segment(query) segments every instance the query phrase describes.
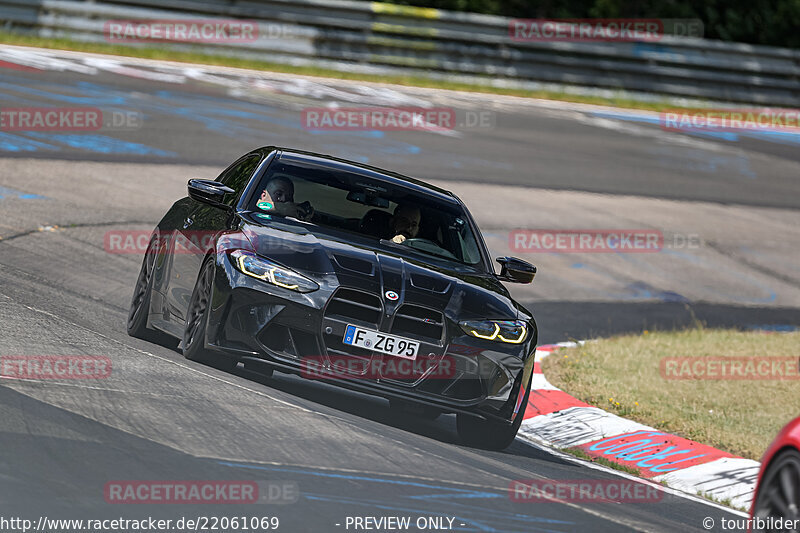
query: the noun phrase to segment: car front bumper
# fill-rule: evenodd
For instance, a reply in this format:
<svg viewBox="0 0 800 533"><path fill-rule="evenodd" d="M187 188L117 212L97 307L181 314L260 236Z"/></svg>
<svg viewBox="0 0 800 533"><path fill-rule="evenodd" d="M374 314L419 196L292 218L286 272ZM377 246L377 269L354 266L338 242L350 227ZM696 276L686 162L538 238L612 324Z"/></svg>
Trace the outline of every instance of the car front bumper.
<svg viewBox="0 0 800 533"><path fill-rule="evenodd" d="M527 388L533 369L536 335L535 324L525 342L514 345L478 339L464 333L458 325L458 317L448 317L442 313L442 338L410 337L420 341L420 353L438 362L447 372L433 372L404 379L367 372L333 372L334 362L350 356L376 369L376 358L398 359L393 356L346 347L340 343L347 322L373 329L380 328L333 313L331 302L343 291L335 275L330 274L317 291L304 294L274 286L240 273L223 254L218 258L206 342L208 347L247 362L265 361L277 369L375 395L406 400L438 408L445 412L462 413L508 423L513 422L518 410L518 397L523 383ZM320 364L330 366L330 372L320 371ZM314 362L315 373L308 372L309 362ZM347 291L358 291L357 287L348 287Z"/></svg>

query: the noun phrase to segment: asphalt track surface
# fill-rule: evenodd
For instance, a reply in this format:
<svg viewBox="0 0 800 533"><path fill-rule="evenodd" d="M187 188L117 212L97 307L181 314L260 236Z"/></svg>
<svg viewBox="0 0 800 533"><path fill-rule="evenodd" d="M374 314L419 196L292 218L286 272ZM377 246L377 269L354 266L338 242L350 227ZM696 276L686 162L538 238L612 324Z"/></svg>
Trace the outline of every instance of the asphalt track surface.
<svg viewBox="0 0 800 533"><path fill-rule="evenodd" d="M66 382L10 380L0 381L0 515L58 518L278 516L281 531L340 531L349 516L448 516L459 531L703 531L702 520L736 516L695 499L665 493L657 502L574 502L520 503L509 500L510 480L618 480L617 476L518 442L500 454L460 446L452 415L428 423L393 416L386 401L291 377L262 378L241 368L229 374L185 360L173 346L160 346L128 337L123 326L141 256L108 252L102 237L108 229L148 229L182 192L188 176L212 177L233 158L257 145L278 144L328 152L451 185L473 210L493 250L508 251L507 232L516 227L656 227L679 235L700 233L706 246L663 258L629 259L541 257L536 260L543 273L531 287L512 289L537 314L544 342L654 326L673 327L700 317L711 325L800 324L797 258L798 157L792 141L745 137L710 139L664 132L651 124L558 105L522 104L510 99L435 94L411 89L395 90L360 84L314 83L287 76L242 82L239 75L194 74L167 82L97 68L78 72L83 59L33 59L16 50L14 68L0 69L0 106L83 105L142 114L138 127L69 134L1 132L0 187L0 355L105 355L114 365L109 379ZM460 129L455 136L420 132L316 134L303 129L298 118L304 106L417 104L421 101L454 106L463 118L468 111L492 111L491 127ZM299 491L295 503L241 505L114 505L104 502L104 485L115 480L249 480L289 484ZM135 67L177 77L176 69ZM0 60L9 61L9 49L0 49Z"/></svg>

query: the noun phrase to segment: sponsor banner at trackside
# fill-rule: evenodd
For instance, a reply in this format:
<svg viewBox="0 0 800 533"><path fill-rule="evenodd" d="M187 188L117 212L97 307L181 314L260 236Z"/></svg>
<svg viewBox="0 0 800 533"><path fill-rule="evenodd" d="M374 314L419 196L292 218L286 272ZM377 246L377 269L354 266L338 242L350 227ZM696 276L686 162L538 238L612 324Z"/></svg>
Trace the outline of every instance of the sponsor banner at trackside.
<svg viewBox="0 0 800 533"><path fill-rule="evenodd" d="M0 378L9 379L42 379L51 380L74 379L80 380L89 379L104 379L110 376L112 369L112 363L110 358L106 356L67 356L57 355L15 356L0 356Z"/></svg>
<svg viewBox="0 0 800 533"><path fill-rule="evenodd" d="M577 447L593 457L603 457L611 461L637 469L643 477L693 495L702 494L720 501L729 500L731 505L740 508L748 508L753 498L760 462L731 455L712 447L669 434L588 405L551 385L541 373L540 361L559 348L577 346L581 343L562 343L537 347L536 359L534 382L540 386L532 388L525 418L520 428L518 438L563 449Z"/></svg>
<svg viewBox="0 0 800 533"><path fill-rule="evenodd" d="M732 457L730 453L723 452L712 447L659 431L642 430L613 436L586 443L579 446L592 457L604 457L639 470L644 477L651 477L726 457Z"/></svg>
<svg viewBox="0 0 800 533"><path fill-rule="evenodd" d="M103 491L105 502L111 504L288 504L297 502L299 498L299 488L296 481L208 480L117 480L106 482Z"/></svg>

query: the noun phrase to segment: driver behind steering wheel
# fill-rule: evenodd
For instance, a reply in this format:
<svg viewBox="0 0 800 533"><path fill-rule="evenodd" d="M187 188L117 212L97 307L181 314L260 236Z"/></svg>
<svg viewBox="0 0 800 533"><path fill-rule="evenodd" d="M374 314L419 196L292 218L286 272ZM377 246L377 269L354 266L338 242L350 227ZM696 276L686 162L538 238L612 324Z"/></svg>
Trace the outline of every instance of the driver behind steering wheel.
<svg viewBox="0 0 800 533"><path fill-rule="evenodd" d="M294 184L288 177L274 177L268 182L257 203L257 207L264 210L270 211L283 216L290 216L303 221L310 221L314 214L314 209L308 201L297 203L294 202Z"/></svg>
<svg viewBox="0 0 800 533"><path fill-rule="evenodd" d="M415 238L419 232L421 217L421 212L418 206L407 204L398 204L394 211L393 216L389 221L391 240L396 243L402 243L407 239Z"/></svg>

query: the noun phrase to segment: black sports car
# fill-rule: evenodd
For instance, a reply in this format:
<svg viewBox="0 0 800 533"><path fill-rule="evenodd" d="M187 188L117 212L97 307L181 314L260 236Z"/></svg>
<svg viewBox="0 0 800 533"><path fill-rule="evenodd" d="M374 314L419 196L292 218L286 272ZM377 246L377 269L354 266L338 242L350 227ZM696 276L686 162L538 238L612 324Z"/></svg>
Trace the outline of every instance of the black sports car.
<svg viewBox="0 0 800 533"><path fill-rule="evenodd" d="M190 179L188 197L176 201L154 230L138 277L128 319L128 334L156 341L167 335L181 340L184 357L229 370L239 363L268 375L276 369L386 397L401 412L432 419L442 413L456 413L460 438L469 445L500 449L512 443L526 410L538 332L532 314L512 299L501 281L531 283L537 269L528 263L514 258L498 258L502 273L496 274L479 230L463 203L452 193L402 175L324 155L268 146L244 155L213 180Z"/></svg>

